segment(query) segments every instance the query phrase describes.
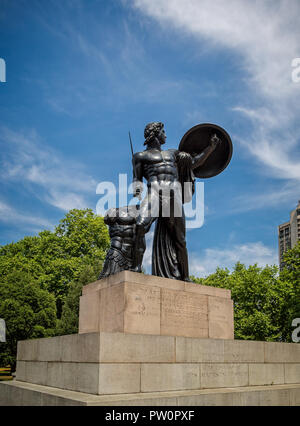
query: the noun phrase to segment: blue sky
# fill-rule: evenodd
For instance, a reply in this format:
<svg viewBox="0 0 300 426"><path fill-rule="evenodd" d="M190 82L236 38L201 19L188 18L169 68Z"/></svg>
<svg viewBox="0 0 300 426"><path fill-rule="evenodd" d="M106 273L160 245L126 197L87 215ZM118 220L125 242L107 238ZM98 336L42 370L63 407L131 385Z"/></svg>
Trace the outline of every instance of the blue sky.
<svg viewBox="0 0 300 426"><path fill-rule="evenodd" d="M167 135L166 148L176 148L185 132L197 123L210 122L223 126L232 137L234 152L230 166L217 177L205 181L205 222L202 228L188 231L187 236L191 273L202 277L212 272L218 266L231 268L236 261L261 265L277 263L277 224L287 221L299 198L300 165L299 130L300 83L292 82L292 60L300 55L299 0L263 0L256 2L249 0L109 0L0 0L0 57L6 61L6 83L0 83L0 137L1 167L0 218L0 245L15 241L26 235L34 235L44 228L52 229L70 208L95 208L99 197L96 193L97 182L106 181L118 182L118 173L131 173L131 157L127 134L130 129L136 151L143 149L143 128L150 121L164 121ZM148 249L144 266L149 270L150 258ZM151 233L147 241L151 245Z"/></svg>

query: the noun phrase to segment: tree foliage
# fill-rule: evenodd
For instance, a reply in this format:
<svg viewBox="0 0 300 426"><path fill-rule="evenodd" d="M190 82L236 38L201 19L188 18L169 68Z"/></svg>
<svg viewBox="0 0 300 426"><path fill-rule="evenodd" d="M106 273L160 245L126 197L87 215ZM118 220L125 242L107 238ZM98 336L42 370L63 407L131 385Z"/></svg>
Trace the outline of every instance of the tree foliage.
<svg viewBox="0 0 300 426"><path fill-rule="evenodd" d="M227 269L222 269L218 268L216 272L205 278L198 278L192 277L193 281L200 284L230 289L232 298L234 302L234 315L235 339L278 341L291 341L292 330L291 325L292 319L296 317L300 317L299 306L299 245L294 249L289 251L286 255L286 268L279 276L277 266L268 266L261 268L256 265L247 267L241 263L237 263L232 273Z"/></svg>
<svg viewBox="0 0 300 426"><path fill-rule="evenodd" d="M81 272L81 274L78 279L70 284L68 293L66 297L65 302L63 306L61 319L58 321L57 330L57 334L61 334L61 335L78 333L79 319L79 302L83 286L97 280L97 278L99 275L99 265L93 265L95 266L89 265Z"/></svg>
<svg viewBox="0 0 300 426"><path fill-rule="evenodd" d="M96 216L90 209L84 210L75 209L67 213L53 232L47 230L40 232L38 236L26 237L17 242L6 245L0 248L0 283L9 281L10 274L16 271L29 275L41 288L54 294L56 301L58 318L60 318L63 304L71 282L78 280L87 265L98 263L100 269L104 259L106 251L109 245L109 238L107 229L102 217Z"/></svg>
<svg viewBox="0 0 300 426"><path fill-rule="evenodd" d="M285 309L284 316L282 319L282 321L286 326L284 330L284 337L287 341L290 335L291 329L291 324L294 318L300 318L300 241L293 249L287 251L284 255L284 263L285 267L280 273L280 280L286 288L287 294L285 300Z"/></svg>
<svg viewBox="0 0 300 426"><path fill-rule="evenodd" d="M32 280L31 275L18 271L13 271L7 277L6 282L2 282L0 286L0 317L5 319L6 327L6 343L0 343L0 365L10 364L14 366L17 346L17 341L33 338L50 336L55 333L56 321L56 312L55 297L46 290L41 289L38 283Z"/></svg>
<svg viewBox="0 0 300 426"><path fill-rule="evenodd" d="M109 237L107 228L102 218L95 215L90 209L84 210L78 210L74 209L67 213L53 232L47 230L40 232L38 236L26 237L15 243L8 244L0 248L0 317L6 321L7 329L7 343L0 346L0 364L10 363L14 364L15 360L17 340L20 340L51 335L64 332L74 332L76 325L76 316L78 316L78 305L81 288L89 279L94 280L99 273L109 244Z"/></svg>

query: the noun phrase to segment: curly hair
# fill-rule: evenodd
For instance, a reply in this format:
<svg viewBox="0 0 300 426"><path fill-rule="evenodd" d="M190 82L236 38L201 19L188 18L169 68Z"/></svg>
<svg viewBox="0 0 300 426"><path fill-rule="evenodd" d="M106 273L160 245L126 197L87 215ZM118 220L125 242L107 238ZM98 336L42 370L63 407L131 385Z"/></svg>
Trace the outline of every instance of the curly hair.
<svg viewBox="0 0 300 426"><path fill-rule="evenodd" d="M145 128L144 133L145 140L144 145L146 145L156 138L157 137L160 131L163 129L164 125L163 123L159 122L152 122L148 124L147 124Z"/></svg>

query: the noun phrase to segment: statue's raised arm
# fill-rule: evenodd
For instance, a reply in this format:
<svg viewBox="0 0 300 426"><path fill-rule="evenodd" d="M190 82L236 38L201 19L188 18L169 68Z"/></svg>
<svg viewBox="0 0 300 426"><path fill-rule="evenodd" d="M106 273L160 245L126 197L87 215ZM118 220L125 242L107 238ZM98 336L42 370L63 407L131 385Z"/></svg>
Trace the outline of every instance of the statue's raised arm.
<svg viewBox="0 0 300 426"><path fill-rule="evenodd" d="M195 126L188 130L182 138L178 150L189 153L192 157L192 167L195 177L202 178L208 178L216 176L226 168L231 160L233 148L231 139L228 133L221 127L214 124L204 123Z"/></svg>
<svg viewBox="0 0 300 426"><path fill-rule="evenodd" d="M203 165L208 158L221 142L221 141L220 137L219 139L215 133L211 138L209 144L200 154L196 154L193 156L192 163L192 168L193 170Z"/></svg>

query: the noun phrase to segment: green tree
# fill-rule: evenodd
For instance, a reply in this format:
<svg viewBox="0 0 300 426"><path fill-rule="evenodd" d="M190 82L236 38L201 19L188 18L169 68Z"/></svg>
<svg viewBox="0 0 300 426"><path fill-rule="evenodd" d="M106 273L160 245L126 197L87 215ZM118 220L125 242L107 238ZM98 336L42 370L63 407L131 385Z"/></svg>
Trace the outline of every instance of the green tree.
<svg viewBox="0 0 300 426"><path fill-rule="evenodd" d="M6 343L0 343L0 365L11 364L14 369L15 364L17 345L17 341L33 338L50 336L54 334L56 325L56 308L54 295L45 290L41 289L39 284L27 273L19 271L13 271L7 277L7 281L0 284L0 317L4 319L6 324Z"/></svg>
<svg viewBox="0 0 300 426"><path fill-rule="evenodd" d="M6 245L0 248L0 283L9 282L10 274L17 271L27 274L44 289L55 295L58 319L60 318L63 304L71 282L77 281L83 270L89 265L98 264L100 269L110 242L107 229L102 217L96 216L90 209L82 210L75 209L67 213L53 232L49 231L41 231L38 236L26 237L17 242Z"/></svg>
<svg viewBox="0 0 300 426"><path fill-rule="evenodd" d="M77 281L72 282L69 287L68 293L65 300L62 310L62 315L60 320L58 320L57 330L57 334L61 335L78 333L79 319L79 301L81 294L83 286L94 281L96 281L100 271L99 269L99 265L95 264L94 266L90 265L87 265L80 275Z"/></svg>
<svg viewBox="0 0 300 426"><path fill-rule="evenodd" d="M284 254L284 267L280 274L280 280L282 284L286 289L287 293L284 303L285 303L284 310L282 317L282 321L285 325L283 332L283 336L286 341L290 341L293 329L291 325L294 318L300 318L300 241L298 244Z"/></svg>
<svg viewBox="0 0 300 426"><path fill-rule="evenodd" d="M278 276L278 270L277 266L268 266L261 268L256 265L252 265L247 268L242 263L237 263L232 273L228 270L218 268L215 273L205 278L198 278L192 277L194 281L200 284L230 289L232 298L234 302L234 314L235 338L239 339L254 340L283 341L289 340L285 330L287 324L287 320L285 311L286 307L286 303L290 296L290 286L287 286Z"/></svg>
<svg viewBox="0 0 300 426"><path fill-rule="evenodd" d="M90 209L82 210L75 209L67 213L53 232L47 230L40 232L38 236L26 237L15 243L8 244L0 248L0 317L6 321L7 329L7 343L0 344L0 363L15 363L16 347L18 340L48 336L58 333L74 332L78 326L78 303L82 285L96 279L101 269L109 243L109 236L107 228L102 217L96 216ZM63 306L64 313L61 319Z"/></svg>

